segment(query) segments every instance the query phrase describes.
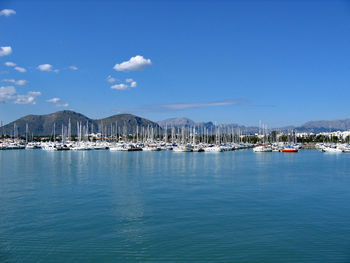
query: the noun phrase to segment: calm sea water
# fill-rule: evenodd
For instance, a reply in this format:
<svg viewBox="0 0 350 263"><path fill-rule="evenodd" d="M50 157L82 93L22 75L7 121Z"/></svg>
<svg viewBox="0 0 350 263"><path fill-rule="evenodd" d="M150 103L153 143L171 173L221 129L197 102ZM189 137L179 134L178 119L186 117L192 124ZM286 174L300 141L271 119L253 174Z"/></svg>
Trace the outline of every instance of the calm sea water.
<svg viewBox="0 0 350 263"><path fill-rule="evenodd" d="M315 151L302 151L296 154L264 153L257 154L247 150L233 152L215 153L129 152L90 151L86 152L47 152L39 150L0 151L0 262L270 262L350 262L350 154L330 155Z"/></svg>

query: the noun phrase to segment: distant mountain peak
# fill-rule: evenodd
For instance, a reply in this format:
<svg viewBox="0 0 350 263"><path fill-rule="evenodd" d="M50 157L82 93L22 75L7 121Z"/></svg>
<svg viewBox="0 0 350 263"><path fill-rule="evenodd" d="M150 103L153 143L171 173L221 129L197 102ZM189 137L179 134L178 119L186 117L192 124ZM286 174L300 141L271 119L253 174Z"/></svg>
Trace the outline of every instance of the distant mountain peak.
<svg viewBox="0 0 350 263"><path fill-rule="evenodd" d="M185 127L194 126L195 124L196 123L192 120L188 118L184 117L178 117L176 118L171 118L161 121L158 122L159 125L164 128L165 126L174 127Z"/></svg>
<svg viewBox="0 0 350 263"><path fill-rule="evenodd" d="M111 128L114 132L117 128L118 131L132 133L136 131L136 127L148 127L159 128L158 124L149 120L130 114L120 114L101 119L96 119L96 120L89 118L82 114L69 110L63 110L52 113L43 115L28 115L23 117L4 126L2 130L9 135L14 133L14 127L16 127L18 135L23 136L26 132L26 124L29 128L29 133L39 136L48 136L52 134L55 126L55 133L60 134L63 127L68 127L70 121L71 125L71 131L72 135L77 135L77 123L81 123L84 125L89 126L89 132L96 132L100 131L107 132L108 134L112 133Z"/></svg>

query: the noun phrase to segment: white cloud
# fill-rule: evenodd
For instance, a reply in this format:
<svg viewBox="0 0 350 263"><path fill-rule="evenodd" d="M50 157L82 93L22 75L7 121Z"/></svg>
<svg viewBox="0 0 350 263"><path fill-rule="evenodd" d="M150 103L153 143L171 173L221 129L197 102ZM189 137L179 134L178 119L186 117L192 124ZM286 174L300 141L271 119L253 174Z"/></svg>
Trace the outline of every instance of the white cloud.
<svg viewBox="0 0 350 263"><path fill-rule="evenodd" d="M17 104L36 104L35 100L35 96L27 95L18 95L14 103Z"/></svg>
<svg viewBox="0 0 350 263"><path fill-rule="evenodd" d="M59 71L58 69L54 69L52 65L50 64L42 64L38 66L37 69L41 71L52 72L58 73Z"/></svg>
<svg viewBox="0 0 350 263"><path fill-rule="evenodd" d="M15 67L16 65L16 63L12 62L5 62L4 64L9 67Z"/></svg>
<svg viewBox="0 0 350 263"><path fill-rule="evenodd" d="M12 53L12 48L9 46L2 46L4 47L0 47L0 56L4 56L9 55Z"/></svg>
<svg viewBox="0 0 350 263"><path fill-rule="evenodd" d="M34 96L40 96L41 94L41 92L37 91L29 91L28 94Z"/></svg>
<svg viewBox="0 0 350 263"><path fill-rule="evenodd" d="M56 103L60 101L60 98L54 97L56 98L54 98L47 100L47 102L54 103Z"/></svg>
<svg viewBox="0 0 350 263"><path fill-rule="evenodd" d="M130 60L117 64L112 68L117 71L135 71L142 70L147 67L152 65L152 63L150 59L146 59L142 56L138 55L137 56L130 58Z"/></svg>
<svg viewBox="0 0 350 263"><path fill-rule="evenodd" d="M51 71L53 70L53 66L50 64L42 64L37 67L40 71Z"/></svg>
<svg viewBox="0 0 350 263"><path fill-rule="evenodd" d="M6 99L11 101L15 104L36 104L36 100L35 102L36 97L41 95L41 92L37 91L30 91L26 94L22 95L23 94L17 94L17 92L14 86L1 86L0 89L0 99L1 103L6 103Z"/></svg>
<svg viewBox="0 0 350 263"><path fill-rule="evenodd" d="M246 103L248 101L245 99L230 99L228 100L208 102L196 102L184 103L162 104L154 104L146 105L134 108L119 108L115 109L116 111L124 113L132 113L137 115L140 114L155 112L159 113L160 112L174 112L193 108L212 107L223 107L233 105L237 105Z"/></svg>
<svg viewBox="0 0 350 263"><path fill-rule="evenodd" d="M16 85L20 85L21 86L27 84L27 80L21 80L7 79L3 79L2 82L7 82L12 83Z"/></svg>
<svg viewBox="0 0 350 263"><path fill-rule="evenodd" d="M68 69L75 70L73 71L78 70L78 67L73 65L68 67L70 68Z"/></svg>
<svg viewBox="0 0 350 263"><path fill-rule="evenodd" d="M14 69L20 72L22 72L22 73L27 71L25 68L16 66Z"/></svg>
<svg viewBox="0 0 350 263"><path fill-rule="evenodd" d="M12 9L4 9L0 11L0 16L5 16L7 17L11 15L16 14L16 11Z"/></svg>
<svg viewBox="0 0 350 263"><path fill-rule="evenodd" d="M173 110L179 110L191 108L207 107L218 106L224 106L237 104L242 103L242 100L241 99L237 99L235 100L230 100L211 102L203 102L187 103L167 104L161 106L164 108L165 108Z"/></svg>
<svg viewBox="0 0 350 263"><path fill-rule="evenodd" d="M27 84L27 80L18 80L14 83L17 85L21 85L19 86L26 85Z"/></svg>
<svg viewBox="0 0 350 263"><path fill-rule="evenodd" d="M15 80L13 79L3 79L2 82L16 83L15 82Z"/></svg>
<svg viewBox="0 0 350 263"><path fill-rule="evenodd" d="M16 94L16 90L14 86L1 86L0 89L0 99L9 99L14 98L12 97Z"/></svg>
<svg viewBox="0 0 350 263"><path fill-rule="evenodd" d="M24 95L17 95L16 100L13 102L16 104L36 104L36 97L41 95L41 92L35 91L31 91Z"/></svg>
<svg viewBox="0 0 350 263"><path fill-rule="evenodd" d="M70 105L67 103L63 103L65 104L56 104L56 107L67 107Z"/></svg>
<svg viewBox="0 0 350 263"><path fill-rule="evenodd" d="M108 82L112 83L118 80L109 75L106 79Z"/></svg>
<svg viewBox="0 0 350 263"><path fill-rule="evenodd" d="M121 83L122 84L118 84L111 86L111 89L122 90L126 90L130 87L128 85Z"/></svg>
<svg viewBox="0 0 350 263"><path fill-rule="evenodd" d="M116 84L110 87L113 89L120 90L126 90L130 88L136 88L137 86L137 82L130 78L129 78L125 80L125 83ZM107 82L108 81L112 83L113 82L117 80L109 76L107 78Z"/></svg>

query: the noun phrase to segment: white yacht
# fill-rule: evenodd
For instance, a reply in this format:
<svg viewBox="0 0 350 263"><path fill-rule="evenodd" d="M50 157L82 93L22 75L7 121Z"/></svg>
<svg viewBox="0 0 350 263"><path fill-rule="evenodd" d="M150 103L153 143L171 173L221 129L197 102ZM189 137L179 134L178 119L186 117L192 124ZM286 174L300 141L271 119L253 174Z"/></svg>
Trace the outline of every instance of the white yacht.
<svg viewBox="0 0 350 263"><path fill-rule="evenodd" d="M109 148L110 151L124 151L125 145L123 144L118 144L114 145L112 147L112 144Z"/></svg>
<svg viewBox="0 0 350 263"><path fill-rule="evenodd" d="M193 150L193 149L192 145L178 145L178 146L173 148L173 151L176 152L192 152Z"/></svg>
<svg viewBox="0 0 350 263"><path fill-rule="evenodd" d="M142 148L143 151L160 151L161 149L158 145L154 144L149 144Z"/></svg>
<svg viewBox="0 0 350 263"><path fill-rule="evenodd" d="M327 147L323 147L322 150L323 152L328 153L342 153L343 151L343 150L337 147L333 147L329 146Z"/></svg>
<svg viewBox="0 0 350 263"><path fill-rule="evenodd" d="M267 145L260 145L253 148L254 153L255 152L272 152L272 147Z"/></svg>
<svg viewBox="0 0 350 263"><path fill-rule="evenodd" d="M220 146L215 146L215 145L213 146L205 147L204 150L206 152L223 152L224 150L224 148Z"/></svg>

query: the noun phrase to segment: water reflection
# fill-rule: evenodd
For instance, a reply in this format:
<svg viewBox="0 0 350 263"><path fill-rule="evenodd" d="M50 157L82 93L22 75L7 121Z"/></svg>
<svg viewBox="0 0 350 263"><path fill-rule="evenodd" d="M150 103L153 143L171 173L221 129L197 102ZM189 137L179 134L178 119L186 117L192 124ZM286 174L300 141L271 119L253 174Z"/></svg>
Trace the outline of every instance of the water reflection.
<svg viewBox="0 0 350 263"><path fill-rule="evenodd" d="M255 263L254 253L265 256L268 262L276 261L279 256L291 262L299 262L297 257L290 261L291 255L285 256L284 252L297 250L312 256L312 262L318 262L319 254L326 255L329 250L343 257L347 252L346 241L349 237L349 193L348 188L350 177L349 155L329 156L313 151L303 151L293 155L277 153L256 154L251 151L226 152L217 154L158 152L113 152L105 151L49 152L32 150L0 152L0 251L13 261L20 258L28 262L61 262L64 254L66 261L120 262L133 261L192 261L205 262L208 258L219 261L238 261L248 254ZM297 241L290 246L290 240ZM325 233L328 239L323 242ZM317 249L316 244L324 249Z"/></svg>

